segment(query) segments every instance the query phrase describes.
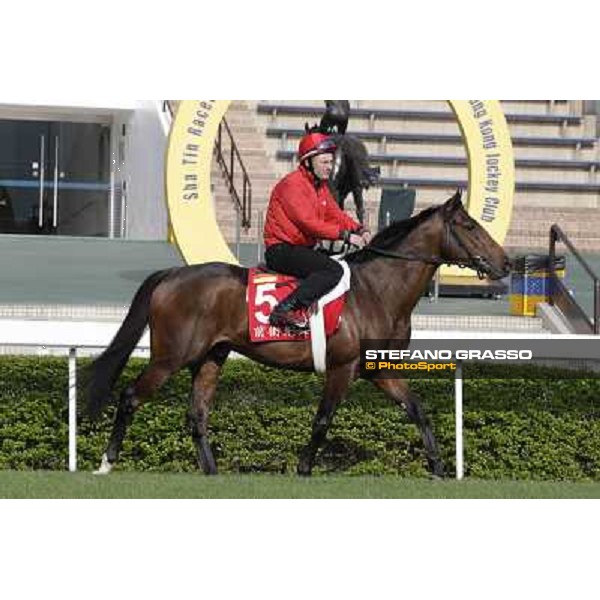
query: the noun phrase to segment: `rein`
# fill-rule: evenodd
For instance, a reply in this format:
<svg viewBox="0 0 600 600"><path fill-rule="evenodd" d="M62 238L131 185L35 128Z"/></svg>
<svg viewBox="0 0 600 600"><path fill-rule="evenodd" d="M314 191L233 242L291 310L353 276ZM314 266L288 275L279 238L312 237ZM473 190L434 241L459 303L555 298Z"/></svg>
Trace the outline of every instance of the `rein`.
<svg viewBox="0 0 600 600"><path fill-rule="evenodd" d="M445 221L445 231L447 240L451 237L467 255L467 259L445 259L435 256L427 256L416 254L412 254L389 251L372 246L367 245L361 250L370 252L385 257L416 262L421 262L435 266L448 265L457 266L462 269L467 268L471 268L476 271L479 279L484 279L486 276L485 269L487 261L482 256L473 256L466 247L461 239L456 235L449 222Z"/></svg>

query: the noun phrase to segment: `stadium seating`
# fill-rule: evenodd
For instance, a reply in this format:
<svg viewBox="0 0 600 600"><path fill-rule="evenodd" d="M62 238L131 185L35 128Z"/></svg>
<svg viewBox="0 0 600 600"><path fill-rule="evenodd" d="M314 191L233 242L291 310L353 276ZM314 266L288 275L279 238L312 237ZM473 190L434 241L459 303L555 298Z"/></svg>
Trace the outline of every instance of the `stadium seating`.
<svg viewBox="0 0 600 600"><path fill-rule="evenodd" d="M597 175L600 159L598 152L596 117L583 114L583 101L530 101L508 100L502 101L511 131L516 159L515 216L507 244L514 247L546 247L550 217L566 225L567 232L578 242L578 235L586 249L600 248L600 217L596 214L600 195L600 180ZM382 187L414 187L417 192L417 209L442 201L458 186L465 186L468 177L464 145L455 117L445 101L351 101L352 110L348 132L361 138L368 148L373 165L382 167ZM295 149L306 124L317 123L324 110L323 101L246 101L233 103L227 117L242 151L253 181L253 204L256 211L265 210L272 185L295 164ZM234 239L234 219L226 200L226 189L220 193L218 178L213 177L219 219L228 239ZM381 190L372 188L367 194L367 209L371 225L376 223ZM248 238L254 237L259 231L251 231Z"/></svg>

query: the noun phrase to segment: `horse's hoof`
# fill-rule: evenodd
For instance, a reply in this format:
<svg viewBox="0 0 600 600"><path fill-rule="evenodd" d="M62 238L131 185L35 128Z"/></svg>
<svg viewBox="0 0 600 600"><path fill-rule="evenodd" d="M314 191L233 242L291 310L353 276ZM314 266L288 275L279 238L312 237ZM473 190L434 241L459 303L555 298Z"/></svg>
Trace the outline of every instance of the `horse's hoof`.
<svg viewBox="0 0 600 600"><path fill-rule="evenodd" d="M109 462L106 454L104 454L102 458L102 461L100 466L99 469L93 472L94 475L107 475L112 471L113 467L113 465Z"/></svg>
<svg viewBox="0 0 600 600"><path fill-rule="evenodd" d="M439 481L445 479L445 473L443 467L438 467L433 469L433 471L430 476L432 480Z"/></svg>
<svg viewBox="0 0 600 600"><path fill-rule="evenodd" d="M312 467L308 465L300 463L297 468L297 473L299 476L306 477L310 477L312 474Z"/></svg>
<svg viewBox="0 0 600 600"><path fill-rule="evenodd" d="M203 461L199 461L199 470L207 476L217 476L218 472L214 459L212 462L201 460Z"/></svg>

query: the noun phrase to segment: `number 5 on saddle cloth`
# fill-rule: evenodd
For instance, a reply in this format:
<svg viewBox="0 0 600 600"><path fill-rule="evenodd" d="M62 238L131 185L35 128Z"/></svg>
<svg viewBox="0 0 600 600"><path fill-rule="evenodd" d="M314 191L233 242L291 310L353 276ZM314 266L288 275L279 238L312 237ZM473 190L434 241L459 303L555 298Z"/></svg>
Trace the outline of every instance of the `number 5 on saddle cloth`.
<svg viewBox="0 0 600 600"><path fill-rule="evenodd" d="M298 287L298 278L276 273L260 267L250 268L247 293L249 332L251 341L255 343L281 341L311 341L316 370L322 373L325 369L325 340L336 332L341 322L341 314L345 304L346 295L350 288L351 272L345 261L340 261L344 273L339 283L316 303L316 309L310 317L310 331L293 331L269 325L269 315L278 303Z"/></svg>

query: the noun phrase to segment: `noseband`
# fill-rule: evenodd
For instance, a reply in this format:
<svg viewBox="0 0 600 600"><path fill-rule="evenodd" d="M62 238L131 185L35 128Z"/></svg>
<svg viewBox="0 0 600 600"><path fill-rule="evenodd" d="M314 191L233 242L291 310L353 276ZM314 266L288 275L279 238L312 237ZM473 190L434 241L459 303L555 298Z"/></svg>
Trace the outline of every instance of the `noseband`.
<svg viewBox="0 0 600 600"><path fill-rule="evenodd" d="M470 268L476 271L479 279L485 278L490 267L489 262L483 257L479 255L473 255L465 245L461 238L457 235L452 226L454 222L444 219L444 246L447 248L452 240L464 251L467 256L465 259L445 259L435 256L426 256L418 254L404 253L389 251L368 245L363 248L363 251L368 251L381 256L409 261L420 262L436 266L447 265L457 266L462 269L466 268Z"/></svg>

